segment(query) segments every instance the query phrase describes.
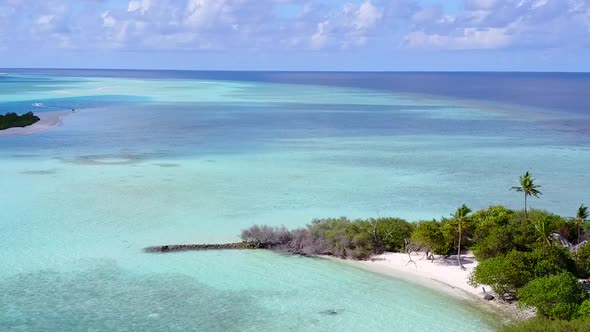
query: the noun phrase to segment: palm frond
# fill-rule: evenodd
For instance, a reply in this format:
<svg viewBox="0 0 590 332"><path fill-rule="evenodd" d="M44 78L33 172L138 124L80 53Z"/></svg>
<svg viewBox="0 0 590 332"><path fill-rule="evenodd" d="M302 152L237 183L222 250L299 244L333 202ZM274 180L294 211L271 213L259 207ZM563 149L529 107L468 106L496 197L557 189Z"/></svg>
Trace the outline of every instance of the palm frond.
<svg viewBox="0 0 590 332"><path fill-rule="evenodd" d="M528 192L529 196L533 196L538 198L538 195L542 195L542 193L538 190L535 188L531 188ZM536 186L539 187L541 186Z"/></svg>
<svg viewBox="0 0 590 332"><path fill-rule="evenodd" d="M539 189L541 186L534 183L535 179L533 178L531 173L528 171L519 177L520 186L515 186L510 189L519 192L524 192L528 196L533 196L538 198L539 195L543 195Z"/></svg>
<svg viewBox="0 0 590 332"><path fill-rule="evenodd" d="M462 219L468 215L472 210L465 204L463 204L463 205L459 207L453 216L456 219Z"/></svg>
<svg viewBox="0 0 590 332"><path fill-rule="evenodd" d="M581 204L581 205L578 209L576 216L576 219L582 221L583 221L587 219L589 215L588 211L588 207L583 204Z"/></svg>

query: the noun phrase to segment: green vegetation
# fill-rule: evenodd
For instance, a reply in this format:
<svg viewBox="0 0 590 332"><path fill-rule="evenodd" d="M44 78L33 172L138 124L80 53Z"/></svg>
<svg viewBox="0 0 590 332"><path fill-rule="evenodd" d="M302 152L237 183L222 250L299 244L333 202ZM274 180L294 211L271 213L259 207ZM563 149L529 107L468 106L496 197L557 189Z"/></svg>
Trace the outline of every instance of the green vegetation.
<svg viewBox="0 0 590 332"><path fill-rule="evenodd" d="M241 236L243 241L255 243L259 247L286 251L297 254L310 255L331 255L342 258L367 259L373 254L385 251L404 251L406 242L413 232L414 225L402 219L394 218L383 218L360 220L352 220L342 217L338 218L317 219L305 227L289 231L282 227L260 226L256 225L242 231Z"/></svg>
<svg viewBox="0 0 590 332"><path fill-rule="evenodd" d="M568 272L563 272L561 274L539 278L531 281L518 292L520 304L536 307L538 315L553 319L569 320L577 314L580 306L584 301L588 299L588 294L575 276Z"/></svg>
<svg viewBox="0 0 590 332"><path fill-rule="evenodd" d="M531 209L527 206L527 197L538 197L542 194L529 171L519 178L520 186L511 189L524 193L524 209L519 211L500 206L491 206L473 213L467 205L463 204L449 218L411 223L399 218L386 218L350 220L346 218L315 220L304 228L289 230L279 227L254 226L242 232L242 239L262 247L309 255L325 254L344 258L367 259L372 255L386 251L408 252L423 251L428 259L434 259L434 254L449 256L456 253L459 267L463 268L460 256L467 250L472 251L479 263L470 276L472 286L487 285L503 300L518 301L521 306L536 307L539 318L504 330L505 331L590 331L590 299L584 286L577 279L590 276L590 245L585 245L588 211L585 205L580 205L575 218L565 218L543 210Z"/></svg>
<svg viewBox="0 0 590 332"><path fill-rule="evenodd" d="M574 255L577 271L578 276L586 278L590 275L590 245L585 245L580 248Z"/></svg>
<svg viewBox="0 0 590 332"><path fill-rule="evenodd" d="M29 112L19 116L15 113L7 113L4 115L0 115L0 130L15 127L24 127L35 123L41 119L31 112Z"/></svg>
<svg viewBox="0 0 590 332"><path fill-rule="evenodd" d="M544 318L536 318L516 325L504 328L499 331L502 332L571 332L585 332L590 331L590 319L584 319L568 321L564 320L551 320Z"/></svg>
<svg viewBox="0 0 590 332"><path fill-rule="evenodd" d="M525 215L527 215L527 197L530 196L539 197L537 196L543 194L537 189L542 186L534 184L534 179L532 178L532 174L528 171L519 178L520 186L515 186L510 189L515 191L524 193L524 207Z"/></svg>
<svg viewBox="0 0 590 332"><path fill-rule="evenodd" d="M588 207L583 204L581 204L577 211L576 218L576 224L578 232L577 242L575 243L580 243L580 238L582 225L584 224L589 215L588 211Z"/></svg>
<svg viewBox="0 0 590 332"><path fill-rule="evenodd" d="M577 318L590 318L590 299L586 299L579 307L577 312L576 315Z"/></svg>
<svg viewBox="0 0 590 332"><path fill-rule="evenodd" d="M463 230L468 227L466 224L467 220L466 218L469 213L471 213L471 209L464 204L460 207L459 207L453 216L457 224L458 232L457 258L459 266L464 270L465 269L461 261L461 245L463 234Z"/></svg>
<svg viewBox="0 0 590 332"><path fill-rule="evenodd" d="M423 249L426 253L427 257L431 257L430 253L445 255L449 255L452 248L447 246L448 242L443 233L441 224L434 220L432 221L425 221L417 223L415 229L411 235L411 241Z"/></svg>
<svg viewBox="0 0 590 332"><path fill-rule="evenodd" d="M473 252L474 256L480 261L497 256L504 255L514 250L521 251L531 251L534 247L536 241L534 225L529 222L525 222L519 213L501 206L492 206L486 209L475 212L472 217L475 227L473 237L474 242L470 248Z"/></svg>
<svg viewBox="0 0 590 332"><path fill-rule="evenodd" d="M410 223L403 219L397 218L380 218L376 219L369 219L368 221L373 227L374 234L373 239L377 253L385 251L392 252L403 252L405 249L405 240L410 237L415 227L414 224Z"/></svg>
<svg viewBox="0 0 590 332"><path fill-rule="evenodd" d="M470 278L470 282L475 286L482 284L490 285L495 292L503 299L516 297L517 291L536 278L553 275L567 271L575 270L575 264L569 253L566 249L558 247L553 247L545 249L539 248L531 252L518 251L514 250L507 254L494 257L482 261L474 271Z"/></svg>

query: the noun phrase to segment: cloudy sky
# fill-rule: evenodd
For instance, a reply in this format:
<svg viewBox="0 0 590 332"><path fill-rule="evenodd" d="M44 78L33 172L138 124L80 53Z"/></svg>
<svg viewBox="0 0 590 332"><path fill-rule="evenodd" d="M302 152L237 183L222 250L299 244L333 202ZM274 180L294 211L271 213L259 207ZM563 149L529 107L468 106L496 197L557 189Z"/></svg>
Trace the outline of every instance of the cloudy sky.
<svg viewBox="0 0 590 332"><path fill-rule="evenodd" d="M45 67L284 70L483 70L590 71L590 0L130 0L0 0L0 67Z"/></svg>

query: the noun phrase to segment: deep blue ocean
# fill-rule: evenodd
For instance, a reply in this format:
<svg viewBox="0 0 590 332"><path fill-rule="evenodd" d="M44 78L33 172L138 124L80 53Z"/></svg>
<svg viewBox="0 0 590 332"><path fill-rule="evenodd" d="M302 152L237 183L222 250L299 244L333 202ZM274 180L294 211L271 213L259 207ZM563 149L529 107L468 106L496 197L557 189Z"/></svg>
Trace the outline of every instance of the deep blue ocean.
<svg viewBox="0 0 590 332"><path fill-rule="evenodd" d="M234 81L321 85L371 89L394 92L401 92L422 94L464 99L481 100L558 110L586 113L590 108L588 93L590 89L590 73L516 72L298 72L280 71L276 72L220 71L149 70L119 70L67 69L0 69L1 72L12 73L21 73L48 76L54 75L80 77L159 78Z"/></svg>

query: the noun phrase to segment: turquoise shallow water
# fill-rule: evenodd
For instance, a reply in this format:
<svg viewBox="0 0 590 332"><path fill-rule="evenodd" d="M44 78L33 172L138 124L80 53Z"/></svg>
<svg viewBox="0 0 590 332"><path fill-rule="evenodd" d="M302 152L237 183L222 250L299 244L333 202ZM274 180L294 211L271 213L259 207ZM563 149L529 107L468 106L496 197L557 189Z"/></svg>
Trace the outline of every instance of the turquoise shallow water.
<svg viewBox="0 0 590 332"><path fill-rule="evenodd" d="M584 115L553 112L368 90L325 86L201 80L15 76L1 78L0 111L32 109L32 103L44 103L38 112L74 107L79 110L66 118L63 126L36 135L0 138L1 214L0 224L0 329L16 330L225 331L271 330L284 331L382 331L394 329L406 331L494 331L494 321L468 304L403 281L377 275L329 261L286 256L265 252L219 252L147 255L140 249L155 244L235 241L241 229L255 223L300 226L317 217L393 215L413 219L447 216L464 201L475 209L498 203L520 208L520 197L508 191L522 171L530 169L544 188L544 198L531 204L568 215L580 202L590 180L583 170L590 158L587 138L563 123Z"/></svg>

